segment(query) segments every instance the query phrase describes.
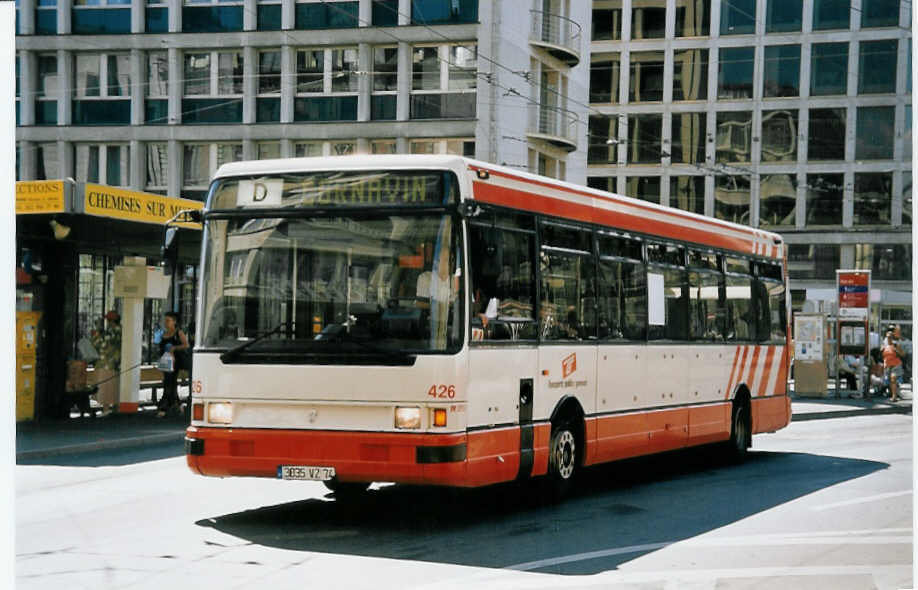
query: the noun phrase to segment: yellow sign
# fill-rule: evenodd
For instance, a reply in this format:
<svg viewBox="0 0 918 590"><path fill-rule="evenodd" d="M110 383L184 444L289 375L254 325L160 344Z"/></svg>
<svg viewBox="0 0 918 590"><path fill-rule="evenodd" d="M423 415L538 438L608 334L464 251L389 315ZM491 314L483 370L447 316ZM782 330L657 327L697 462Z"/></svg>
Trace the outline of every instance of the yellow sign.
<svg viewBox="0 0 918 590"><path fill-rule="evenodd" d="M65 211L64 185L63 181L57 180L49 181L21 181L16 183L16 214L30 214L59 213Z"/></svg>
<svg viewBox="0 0 918 590"><path fill-rule="evenodd" d="M146 223L163 224L174 217L177 213L183 210L204 208L202 202L122 189L103 185L86 183L85 188L84 210L86 214ZM184 223L179 226L200 229L200 224Z"/></svg>

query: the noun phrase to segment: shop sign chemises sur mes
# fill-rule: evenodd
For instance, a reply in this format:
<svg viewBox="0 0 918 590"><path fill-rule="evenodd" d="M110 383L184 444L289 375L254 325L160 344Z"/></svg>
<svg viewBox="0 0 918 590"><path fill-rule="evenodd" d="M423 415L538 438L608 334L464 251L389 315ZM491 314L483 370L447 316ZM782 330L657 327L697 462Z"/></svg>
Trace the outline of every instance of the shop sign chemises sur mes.
<svg viewBox="0 0 918 590"><path fill-rule="evenodd" d="M86 214L145 223L163 224L172 218L181 211L190 209L199 210L203 208L203 203L186 199L166 197L160 195L128 190L102 185L87 183L85 187L84 210ZM200 224L176 224L199 229Z"/></svg>

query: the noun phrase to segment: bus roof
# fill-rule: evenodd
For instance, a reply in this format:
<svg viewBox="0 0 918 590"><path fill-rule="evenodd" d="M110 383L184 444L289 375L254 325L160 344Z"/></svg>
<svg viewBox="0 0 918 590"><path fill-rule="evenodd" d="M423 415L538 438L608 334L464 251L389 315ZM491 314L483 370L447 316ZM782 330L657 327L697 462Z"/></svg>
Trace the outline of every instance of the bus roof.
<svg viewBox="0 0 918 590"><path fill-rule="evenodd" d="M658 235L694 243L779 259L783 256L783 241L778 234L637 199L545 177L519 170L459 156L447 155L361 155L296 158L235 162L221 165L214 178L248 175L262 175L331 170L418 169L452 170L470 189L471 198L480 201L653 235Z"/></svg>

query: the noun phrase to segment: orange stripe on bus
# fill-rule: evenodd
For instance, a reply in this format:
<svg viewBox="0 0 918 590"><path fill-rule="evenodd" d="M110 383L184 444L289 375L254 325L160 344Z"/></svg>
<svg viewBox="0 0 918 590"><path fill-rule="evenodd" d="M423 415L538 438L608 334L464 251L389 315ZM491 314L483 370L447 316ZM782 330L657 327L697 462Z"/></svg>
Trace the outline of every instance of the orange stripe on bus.
<svg viewBox="0 0 918 590"><path fill-rule="evenodd" d="M789 347L785 346L781 356L781 363L779 369L774 392L777 395L786 395L787 391L787 373L788 365Z"/></svg>
<svg viewBox="0 0 918 590"><path fill-rule="evenodd" d="M742 351L744 347L738 346L736 349L730 375L728 382L727 390L725 395L725 399L729 399L732 392L734 380L736 376L736 372L738 364L739 359Z"/></svg>
<svg viewBox="0 0 918 590"><path fill-rule="evenodd" d="M681 240L743 252L752 252L753 242L749 240L725 236L716 232L716 227L709 231L690 228L678 224L678 219L671 222L662 222L648 219L639 215L610 211L589 205L564 201L560 199L514 189L492 185L478 181L474 183L475 199L482 202L590 223L598 223L624 229L663 236Z"/></svg>
<svg viewBox="0 0 918 590"><path fill-rule="evenodd" d="M777 346L768 346L763 372L759 386L757 389L759 391L759 395L768 395L771 393L767 389L768 385L768 381L770 377Z"/></svg>
<svg viewBox="0 0 918 590"><path fill-rule="evenodd" d="M755 346L752 358L750 364L749 374L746 382L750 391L750 395L754 396L756 395L755 384L755 379L757 371L759 359L762 347L760 346Z"/></svg>
<svg viewBox="0 0 918 590"><path fill-rule="evenodd" d="M735 381L731 383L731 393L739 384L743 382L743 376L745 371L746 365L746 361L748 357L749 350L750 346L743 346L742 354L740 360L739 366Z"/></svg>

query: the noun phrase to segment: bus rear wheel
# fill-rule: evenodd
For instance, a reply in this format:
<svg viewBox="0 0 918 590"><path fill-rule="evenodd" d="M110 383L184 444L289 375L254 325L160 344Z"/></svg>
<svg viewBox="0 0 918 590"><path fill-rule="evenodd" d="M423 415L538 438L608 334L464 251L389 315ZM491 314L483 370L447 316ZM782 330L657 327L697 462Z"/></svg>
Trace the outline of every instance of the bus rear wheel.
<svg viewBox="0 0 918 590"><path fill-rule="evenodd" d="M751 438L751 434L749 410L749 404L742 402L735 402L732 414L731 433L727 448L728 458L735 462L741 462L747 458L749 449L752 443Z"/></svg>
<svg viewBox="0 0 918 590"><path fill-rule="evenodd" d="M356 497L366 492L370 485L370 482L342 482L336 479L323 482L324 486L335 494L336 498L340 499Z"/></svg>
<svg viewBox="0 0 918 590"><path fill-rule="evenodd" d="M553 429L550 440L549 453L548 482L551 499L558 500L562 498L570 491L577 469L578 456L577 439L572 425L568 422L557 424Z"/></svg>

